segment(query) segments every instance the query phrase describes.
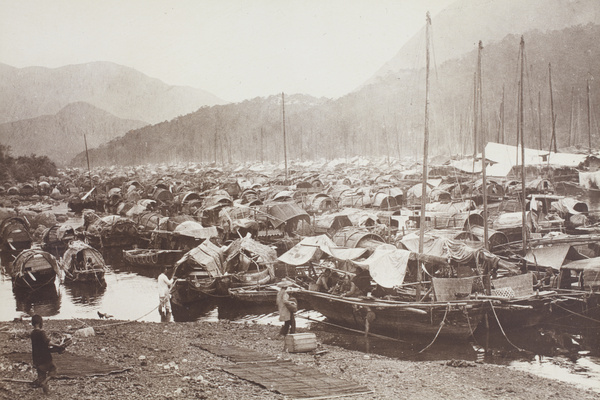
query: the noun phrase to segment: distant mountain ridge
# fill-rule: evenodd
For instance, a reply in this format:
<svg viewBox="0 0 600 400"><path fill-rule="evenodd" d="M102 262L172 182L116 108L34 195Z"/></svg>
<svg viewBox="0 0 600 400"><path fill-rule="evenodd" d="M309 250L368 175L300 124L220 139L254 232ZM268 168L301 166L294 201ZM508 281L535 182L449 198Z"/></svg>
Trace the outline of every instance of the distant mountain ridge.
<svg viewBox="0 0 600 400"><path fill-rule="evenodd" d="M526 32L537 30L543 32L591 23L600 24L600 1L596 0L459 0L432 17L432 33L433 44L431 61L439 65L448 60L470 51L481 39L485 45L499 41L509 34L521 35ZM380 68L364 85L371 84L390 74L394 74L403 69L419 69L425 66L423 51L425 44L425 27L403 45L397 54ZM425 24L425 16L423 16L423 27Z"/></svg>
<svg viewBox="0 0 600 400"><path fill-rule="evenodd" d="M119 118L156 123L195 111L200 107L226 103L225 101L203 90L180 86L173 86L146 75L134 69L109 62L92 62L84 64L70 65L57 68L34 67L18 68L0 63L0 123L33 118L43 115L52 115L57 113L70 103L86 102Z"/></svg>
<svg viewBox="0 0 600 400"><path fill-rule="evenodd" d="M338 99L316 99L303 95L286 95L287 159L309 159L351 157L355 155L408 157L418 160L422 153L425 95L425 75L423 69L405 69L395 74L389 74L373 83ZM132 165L151 163L198 161L224 163L262 160L283 161L281 96L276 95L222 106L207 107L170 121L138 129L90 151L92 166L121 164ZM536 30L524 33L527 71L525 81L525 145L532 148L548 148L551 128L548 64L552 65L554 108L559 148L587 144L586 105L586 85L590 79L592 114L599 114L600 90L592 78L600 72L600 47L597 43L600 32L600 25L588 24L547 32ZM431 77L429 140L430 155L472 154L474 149L472 124L473 80L477 57L477 47L474 43L471 50L439 65ZM484 44L482 66L483 74L483 126L489 141L512 144L516 141L519 35L509 34L496 43ZM73 159L73 165L85 166L85 154L81 153ZM597 124L592 124L592 144L600 141ZM504 118L500 117L501 104L504 98ZM499 124L504 120L504 130Z"/></svg>
<svg viewBox="0 0 600 400"><path fill-rule="evenodd" d="M84 139L82 135L86 134L87 143L90 148L95 147L129 131L147 125L144 121L127 120L119 118L90 104L82 102L69 104L54 115L46 115L28 119L0 124L0 143L10 146L12 156L35 154L41 156L47 156L59 165L66 165L78 153L84 149Z"/></svg>

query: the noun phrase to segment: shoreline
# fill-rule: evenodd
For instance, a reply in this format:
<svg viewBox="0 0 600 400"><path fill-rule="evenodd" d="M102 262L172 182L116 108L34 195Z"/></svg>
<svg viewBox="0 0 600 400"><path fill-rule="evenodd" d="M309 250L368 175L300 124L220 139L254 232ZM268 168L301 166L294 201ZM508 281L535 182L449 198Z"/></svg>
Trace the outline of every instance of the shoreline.
<svg viewBox="0 0 600 400"><path fill-rule="evenodd" d="M368 387L373 393L346 397L350 399L383 399L400 398L423 399L439 398L450 399L496 399L500 398L537 399L596 399L599 393L506 366L451 360L423 361L406 361L375 354L368 354L322 343L332 334L322 331L315 331L319 345L316 353L286 353L282 352L284 341L278 336L279 325L263 325L251 323L235 323L227 321L167 323L103 320L59 320L49 319L44 321L44 329L49 332L73 333L85 324L94 327L96 335L88 337L73 337L73 344L66 349L69 356L92 357L120 372L108 375L55 379L50 382L51 393L48 398L106 399L176 398L225 399L284 399L284 396L228 373L220 368L235 363L197 347L201 344L213 346L237 346L277 358L290 358L293 363L316 369L322 373ZM43 395L40 389L33 388L29 384L10 380L31 381L36 377L29 364L12 362L4 354L14 352L31 352L29 318L22 321L0 323L0 398L36 399ZM298 333L308 331L300 328Z"/></svg>

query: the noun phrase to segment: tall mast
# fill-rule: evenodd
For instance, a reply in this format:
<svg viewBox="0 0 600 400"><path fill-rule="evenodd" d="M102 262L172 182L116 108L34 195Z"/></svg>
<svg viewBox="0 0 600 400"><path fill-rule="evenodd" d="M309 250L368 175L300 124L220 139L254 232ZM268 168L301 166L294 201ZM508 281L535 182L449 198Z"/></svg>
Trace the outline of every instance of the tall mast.
<svg viewBox="0 0 600 400"><path fill-rule="evenodd" d="M590 94L590 87L589 78L587 81L587 98L588 118L588 154L591 154L592 149L591 140L591 115Z"/></svg>
<svg viewBox="0 0 600 400"><path fill-rule="evenodd" d="M217 150L218 132L217 126L218 116L218 112L217 112L215 120L214 142L214 160L215 166L217 163Z"/></svg>
<svg viewBox="0 0 600 400"><path fill-rule="evenodd" d="M425 104L424 140L423 155L423 174L421 200L419 246L419 253L422 254L424 249L424 234L426 218L427 190L428 156L429 128L429 78L430 56L429 52L430 30L431 21L429 12L427 12L426 17L426 81ZM421 289L421 283L422 277L420 264L417 267L417 279L419 283L416 289L416 293L417 301L420 301Z"/></svg>
<svg viewBox="0 0 600 400"><path fill-rule="evenodd" d="M288 177L287 156L286 138L285 121L285 107L284 98L284 94L282 91L282 116L283 138L284 155L285 171L285 179L287 185Z"/></svg>
<svg viewBox="0 0 600 400"><path fill-rule="evenodd" d="M551 144L550 150L552 151L553 148L554 153L557 153L557 141L555 129L556 116L554 113L553 92L552 87L551 69L551 65L549 62L549 84L550 88L551 110L551 123L552 129Z"/></svg>
<svg viewBox="0 0 600 400"><path fill-rule="evenodd" d="M484 240L484 245L487 250L488 248L488 226L487 221L488 217L487 198L486 154L485 153L486 142L485 133L481 126L483 126L482 121L482 78L481 63L483 46L481 41L479 41L478 49L477 70L477 108L475 112L476 120L480 122L476 126L476 136L481 136L482 158L482 180L483 200Z"/></svg>
<svg viewBox="0 0 600 400"><path fill-rule="evenodd" d="M568 147L570 147L571 146L573 142L572 138L573 128L573 107L574 91L574 87L572 87L571 96L571 104L570 117L569 128L568 143Z"/></svg>
<svg viewBox="0 0 600 400"><path fill-rule="evenodd" d="M505 89L503 84L502 95L502 100L500 105L499 118L499 124L498 128L497 141L502 144L504 144L504 109Z"/></svg>
<svg viewBox="0 0 600 400"><path fill-rule="evenodd" d="M261 165L264 161L264 152L263 141L264 139L263 128L261 125L260 138L260 157Z"/></svg>
<svg viewBox="0 0 600 400"><path fill-rule="evenodd" d="M541 151L543 148L542 141L542 137L541 118L541 93L542 92L538 91L538 139L539 147L538 147Z"/></svg>
<svg viewBox="0 0 600 400"><path fill-rule="evenodd" d="M91 188L95 187L94 186L91 175L90 161L89 158L87 143L86 135L84 132L84 143L85 147L87 164L88 170L88 175L90 182Z"/></svg>
<svg viewBox="0 0 600 400"><path fill-rule="evenodd" d="M522 35L520 45L520 55L521 59L519 87L519 98L518 131L520 134L521 158L521 175L522 197L522 243L523 257L526 253L526 250L528 234L525 208L526 198L525 159L524 137L523 124L523 100L524 84L523 80L524 76L524 49L525 45L524 38Z"/></svg>

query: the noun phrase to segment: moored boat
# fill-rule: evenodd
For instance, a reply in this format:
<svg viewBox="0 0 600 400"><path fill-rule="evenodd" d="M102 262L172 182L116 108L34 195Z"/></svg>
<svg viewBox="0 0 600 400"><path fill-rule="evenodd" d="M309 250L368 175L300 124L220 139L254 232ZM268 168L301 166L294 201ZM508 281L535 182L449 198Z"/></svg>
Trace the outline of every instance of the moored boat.
<svg viewBox="0 0 600 400"><path fill-rule="evenodd" d="M81 241L72 241L61 259L61 268L64 272L64 280L72 282L90 282L94 283L105 284L104 276L107 269L103 256L99 251Z"/></svg>
<svg viewBox="0 0 600 400"><path fill-rule="evenodd" d="M218 278L223 276L222 268L223 262L223 257L221 249L209 241L204 241L200 245L186 253L174 266L172 278L174 281L172 303L179 305L183 305L219 295L226 295L228 287L222 287Z"/></svg>
<svg viewBox="0 0 600 400"><path fill-rule="evenodd" d="M430 336L432 339L437 336L450 338L465 339L471 336L485 314L485 302L479 301L415 302L387 300L370 297L344 297L337 295L301 289L293 294L300 300L306 301L313 309L319 312L333 322L363 330L368 325L370 330L396 335Z"/></svg>
<svg viewBox="0 0 600 400"><path fill-rule="evenodd" d="M61 225L57 224L45 230L42 235L42 249L52 254L58 258L62 257L69 245L69 242L75 238L75 232L72 226L66 225Z"/></svg>
<svg viewBox="0 0 600 400"><path fill-rule="evenodd" d="M135 266L150 267L173 267L178 260L185 254L184 250L149 249L132 249L130 250L123 250L123 259L128 263Z"/></svg>
<svg viewBox="0 0 600 400"><path fill-rule="evenodd" d="M100 217L93 213L84 213L84 218L86 225L85 235L86 239L93 247L98 248L120 247L121 248L132 247L138 244L140 239L137 227L133 221L128 218L121 217L116 215L111 215Z"/></svg>
<svg viewBox="0 0 600 400"><path fill-rule="evenodd" d="M33 240L30 231L30 226L26 219L16 216L18 217L11 217L4 219L0 225L0 241L1 246L0 250L4 252L15 253L22 251L22 250L30 248Z"/></svg>
<svg viewBox="0 0 600 400"><path fill-rule="evenodd" d="M39 249L26 249L17 255L10 269L10 273L13 283L13 288L36 289L47 285L54 284L55 278L60 272L57 260L52 254Z"/></svg>

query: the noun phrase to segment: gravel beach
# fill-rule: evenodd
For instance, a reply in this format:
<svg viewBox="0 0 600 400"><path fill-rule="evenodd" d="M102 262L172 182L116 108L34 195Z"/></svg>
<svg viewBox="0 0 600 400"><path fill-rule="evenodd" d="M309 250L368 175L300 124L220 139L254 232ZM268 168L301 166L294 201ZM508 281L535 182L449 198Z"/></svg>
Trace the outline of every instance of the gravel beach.
<svg viewBox="0 0 600 400"><path fill-rule="evenodd" d="M278 337L279 326L222 322L157 323L93 320L50 320L45 321L44 329L49 333L71 333L87 325L95 328L95 336L85 337L73 336L73 342L65 352L72 356L91 357L111 366L119 372L107 375L54 379L50 382L51 392L46 398L79 399L237 399L285 399L282 395L223 371L220 366L233 365L231 361L202 349L198 345L236 346L274 357L291 358L292 362L316 369L322 373L368 387L373 393L348 397L354 399L553 399L598 399L598 393L503 366L446 360L414 362L373 355L321 344L328 332L316 332L319 344L316 353L283 353L283 338ZM36 378L30 364L11 360L6 353L31 351L29 319L0 324L0 397L8 399L36 399L43 395L41 389L32 387L28 382Z"/></svg>

